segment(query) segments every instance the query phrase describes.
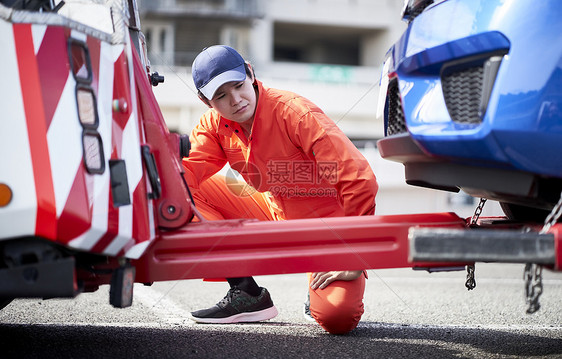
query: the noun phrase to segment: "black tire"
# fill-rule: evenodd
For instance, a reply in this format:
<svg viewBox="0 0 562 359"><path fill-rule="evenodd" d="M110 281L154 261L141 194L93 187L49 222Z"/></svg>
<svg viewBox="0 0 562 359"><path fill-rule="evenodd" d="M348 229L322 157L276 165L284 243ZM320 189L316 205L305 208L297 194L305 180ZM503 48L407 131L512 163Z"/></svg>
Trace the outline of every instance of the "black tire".
<svg viewBox="0 0 562 359"><path fill-rule="evenodd" d="M543 223L546 218L550 212L547 210L510 203L502 202L501 201L500 205L502 209L505 214L509 219L521 222L532 222Z"/></svg>

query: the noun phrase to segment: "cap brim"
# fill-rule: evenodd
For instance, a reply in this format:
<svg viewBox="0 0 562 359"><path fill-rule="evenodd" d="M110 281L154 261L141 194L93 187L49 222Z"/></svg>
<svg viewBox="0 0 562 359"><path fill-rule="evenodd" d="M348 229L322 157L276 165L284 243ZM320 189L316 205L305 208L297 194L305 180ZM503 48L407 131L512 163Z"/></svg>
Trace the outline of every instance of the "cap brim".
<svg viewBox="0 0 562 359"><path fill-rule="evenodd" d="M212 99L216 91L224 84L228 82L236 82L245 80L246 78L245 66L243 64L233 69L226 71L220 74L215 77L204 86L199 89L204 96L208 99Z"/></svg>

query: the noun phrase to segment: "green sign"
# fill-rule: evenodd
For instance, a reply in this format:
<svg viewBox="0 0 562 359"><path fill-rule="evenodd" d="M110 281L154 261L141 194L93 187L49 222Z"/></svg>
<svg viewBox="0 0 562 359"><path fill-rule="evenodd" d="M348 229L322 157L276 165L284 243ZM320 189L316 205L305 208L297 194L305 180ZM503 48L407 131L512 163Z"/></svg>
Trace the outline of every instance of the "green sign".
<svg viewBox="0 0 562 359"><path fill-rule="evenodd" d="M327 82L340 83L345 83L350 82L352 75L353 71L351 67L347 66L321 65L314 64L316 65L310 65L310 74L313 81Z"/></svg>

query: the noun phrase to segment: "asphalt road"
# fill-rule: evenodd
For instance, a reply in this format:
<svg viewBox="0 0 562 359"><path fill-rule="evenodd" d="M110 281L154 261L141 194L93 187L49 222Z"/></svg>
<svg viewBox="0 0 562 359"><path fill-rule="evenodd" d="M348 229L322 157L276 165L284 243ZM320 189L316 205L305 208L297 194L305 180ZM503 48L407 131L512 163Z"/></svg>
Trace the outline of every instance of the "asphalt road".
<svg viewBox="0 0 562 359"><path fill-rule="evenodd" d="M359 326L348 335L336 336L327 334L316 324L305 321L302 315L302 304L306 291L306 280L303 274L257 277L258 283L269 289L280 312L278 318L258 324L215 325L195 324L186 316L190 311L212 305L223 297L227 290L227 284L194 280L158 283L150 287L136 285L133 307L115 310L108 303L108 287L103 287L95 293L83 294L74 299L41 300L37 299L16 300L0 312L0 358L172 358L189 357L212 358L371 358L375 357L386 358L507 358L511 357L542 358L562 358L562 274L545 271L540 311L532 315L527 314L523 294L522 265L478 264L476 270L477 288L469 292L464 287L465 274L461 272L429 274L408 269L369 271L365 300L365 313Z"/></svg>

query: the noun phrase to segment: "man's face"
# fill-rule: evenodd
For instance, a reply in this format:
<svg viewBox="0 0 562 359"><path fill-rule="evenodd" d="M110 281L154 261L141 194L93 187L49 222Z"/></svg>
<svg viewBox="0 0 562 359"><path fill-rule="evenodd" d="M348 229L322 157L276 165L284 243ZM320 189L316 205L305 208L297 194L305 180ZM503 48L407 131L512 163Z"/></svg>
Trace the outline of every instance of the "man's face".
<svg viewBox="0 0 562 359"><path fill-rule="evenodd" d="M243 123L253 119L257 102L256 93L252 84L254 80L248 75L245 80L240 82L229 82L222 85L216 92L214 96L209 102L211 107L213 108L223 117L234 122Z"/></svg>

